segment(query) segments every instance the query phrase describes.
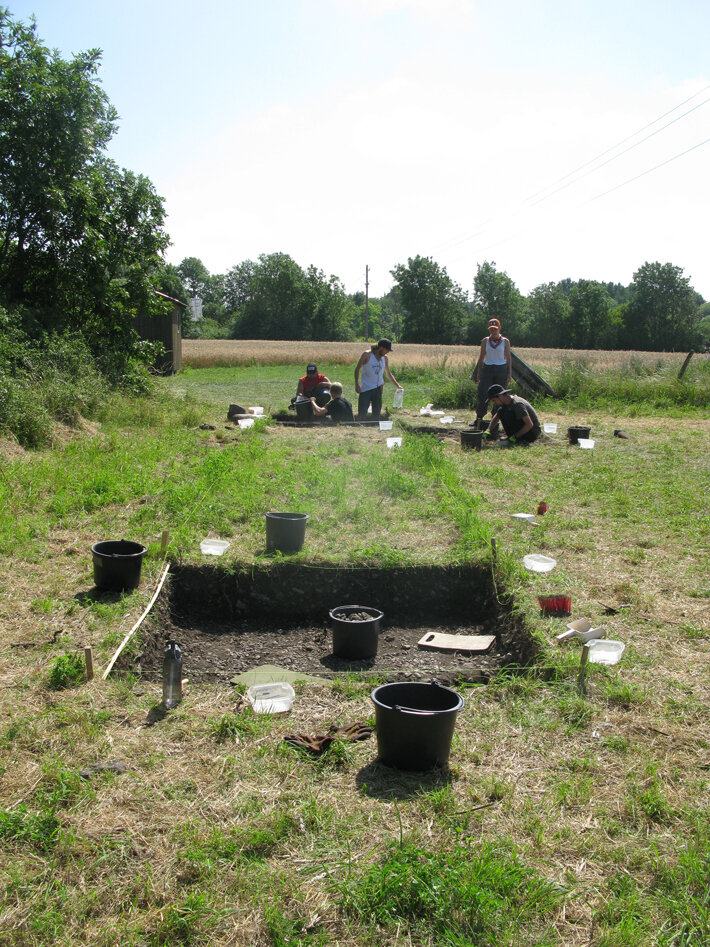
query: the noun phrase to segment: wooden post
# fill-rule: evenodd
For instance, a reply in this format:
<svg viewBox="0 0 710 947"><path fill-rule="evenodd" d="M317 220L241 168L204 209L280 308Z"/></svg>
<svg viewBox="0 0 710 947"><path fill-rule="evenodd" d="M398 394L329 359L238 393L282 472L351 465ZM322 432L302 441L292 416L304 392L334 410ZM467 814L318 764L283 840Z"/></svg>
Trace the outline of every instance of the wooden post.
<svg viewBox="0 0 710 947"><path fill-rule="evenodd" d="M161 536L161 552L163 556L165 555L169 541L170 537L170 530L164 530Z"/></svg>
<svg viewBox="0 0 710 947"><path fill-rule="evenodd" d="M679 371L678 376L677 375L679 381L682 377L694 353L692 350L691 350L686 357Z"/></svg>
<svg viewBox="0 0 710 947"><path fill-rule="evenodd" d="M578 681L578 693L583 696L587 694L586 683L586 678L590 648L590 644L584 644L582 651Z"/></svg>
<svg viewBox="0 0 710 947"><path fill-rule="evenodd" d="M93 655L92 646L84 646L84 653L86 665L86 680L91 681L94 676Z"/></svg>

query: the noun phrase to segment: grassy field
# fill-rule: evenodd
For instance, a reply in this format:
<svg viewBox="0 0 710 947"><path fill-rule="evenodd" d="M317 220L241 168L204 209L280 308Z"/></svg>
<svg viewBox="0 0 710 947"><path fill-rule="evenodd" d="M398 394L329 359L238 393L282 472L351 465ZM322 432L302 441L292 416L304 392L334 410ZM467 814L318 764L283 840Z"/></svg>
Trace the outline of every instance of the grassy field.
<svg viewBox="0 0 710 947"><path fill-rule="evenodd" d="M112 402L98 424L63 433L52 451L27 453L9 444L0 445L0 837L3 847L0 941L7 944L414 945L596 945L610 947L710 944L709 716L710 577L708 411L670 419L665 411L625 412L545 402L541 412L561 433L529 449L462 452L454 435L442 440L408 433L437 384L447 351L409 366L404 410L392 414L403 448L388 451L378 429L297 430L263 422L244 432L226 422L228 403L284 407L307 360L338 369L350 392L351 348L342 362L319 347L295 364L198 369L159 382L152 400ZM100 672L148 604L166 561L200 563L199 541L209 533L232 543L219 568L263 561L263 513L286 504L312 514L301 562L354 566L490 561L491 538L498 545L497 580L544 649L537 668L465 688L448 771L408 776L376 763L376 742L335 742L323 757L310 758L282 742L287 733L324 733L328 726L372 718L371 686L352 676L331 683L301 685L290 715L256 717L234 687L187 684L181 707L155 722L160 690L154 682L118 675L102 682ZM585 616L627 646L617 667L590 666L586 697L577 692L580 645L554 643L563 623L538 615L537 596L549 591L571 594L574 617ZM97 540L126 536L148 545L141 588L126 596L94 593L89 546ZM591 424L594 451L568 447L563 433L571 422ZM520 563L528 551L551 555L559 564L550 575L529 574ZM543 498L550 509L534 528L511 519L510 512L532 512ZM83 647L91 644L99 675L87 684L82 673ZM401 345L391 363L406 368Z"/></svg>

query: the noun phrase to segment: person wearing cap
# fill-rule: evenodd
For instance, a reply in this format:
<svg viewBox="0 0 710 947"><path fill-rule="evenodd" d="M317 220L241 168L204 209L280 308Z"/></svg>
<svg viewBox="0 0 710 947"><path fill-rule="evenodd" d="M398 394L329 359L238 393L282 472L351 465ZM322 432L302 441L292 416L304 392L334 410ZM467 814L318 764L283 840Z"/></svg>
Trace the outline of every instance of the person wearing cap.
<svg viewBox="0 0 710 947"><path fill-rule="evenodd" d="M329 416L334 422L352 422L354 419L352 406L350 402L343 397L343 386L338 382L332 382L330 388L331 400L324 406L318 405L315 397L311 397L311 402L313 406L313 411L316 416Z"/></svg>
<svg viewBox="0 0 710 947"><path fill-rule="evenodd" d="M476 415L476 426L480 426L480 422L487 412L488 402L487 391L492 384L499 384L503 387L509 386L512 380L512 365L510 343L508 339L501 334L501 325L499 319L493 318L489 320L489 335L483 339L475 372L475 379L478 384Z"/></svg>
<svg viewBox="0 0 710 947"><path fill-rule="evenodd" d="M308 398L315 397L319 405L325 405L330 397L330 382L327 376L318 372L316 364L311 363L307 365L306 374L300 378L298 383L296 397L304 397Z"/></svg>
<svg viewBox="0 0 710 947"><path fill-rule="evenodd" d="M538 416L530 403L499 384L493 384L487 391L487 400L493 402L494 410L487 435L494 436L500 422L505 432L510 444L534 442L541 435L541 427Z"/></svg>
<svg viewBox="0 0 710 947"><path fill-rule="evenodd" d="M401 386L397 382L391 372L389 366L388 354L392 349L392 344L389 339L383 338L363 352L355 368L355 389L358 394L358 420L367 420L368 408L372 406L372 420L379 420L382 406L382 397L385 375L399 390Z"/></svg>

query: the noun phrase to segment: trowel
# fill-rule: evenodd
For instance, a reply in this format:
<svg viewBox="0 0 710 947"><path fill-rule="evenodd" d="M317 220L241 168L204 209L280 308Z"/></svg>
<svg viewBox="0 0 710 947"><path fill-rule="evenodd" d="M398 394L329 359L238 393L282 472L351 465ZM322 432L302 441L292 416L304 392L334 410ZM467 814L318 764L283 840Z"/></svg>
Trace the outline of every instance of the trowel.
<svg viewBox="0 0 710 947"><path fill-rule="evenodd" d="M602 626L594 628L587 619L582 618L568 624L567 628L568 630L556 636L556 640L560 643L575 638L584 643L597 639L606 638L606 629Z"/></svg>

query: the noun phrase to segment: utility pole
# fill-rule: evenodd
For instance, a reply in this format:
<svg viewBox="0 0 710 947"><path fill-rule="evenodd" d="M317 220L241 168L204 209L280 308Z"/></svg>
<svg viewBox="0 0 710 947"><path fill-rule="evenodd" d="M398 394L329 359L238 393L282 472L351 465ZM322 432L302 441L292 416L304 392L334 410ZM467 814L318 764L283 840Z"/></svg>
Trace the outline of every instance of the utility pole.
<svg viewBox="0 0 710 947"><path fill-rule="evenodd" d="M366 341L369 342L369 266L366 264L365 297L365 329Z"/></svg>

